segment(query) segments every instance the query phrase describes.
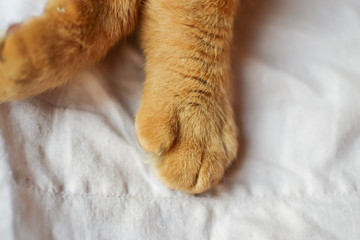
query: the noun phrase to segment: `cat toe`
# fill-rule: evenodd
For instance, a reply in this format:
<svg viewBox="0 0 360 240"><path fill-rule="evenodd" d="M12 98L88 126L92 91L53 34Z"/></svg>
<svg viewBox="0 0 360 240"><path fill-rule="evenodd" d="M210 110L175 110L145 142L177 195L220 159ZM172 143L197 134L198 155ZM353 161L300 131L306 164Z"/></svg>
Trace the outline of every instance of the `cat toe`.
<svg viewBox="0 0 360 240"><path fill-rule="evenodd" d="M155 111L152 109L144 109L138 113L135 123L138 140L141 146L146 150L159 156L170 149L176 137L177 129L177 124L176 119L172 118L170 113L167 113L167 111Z"/></svg>

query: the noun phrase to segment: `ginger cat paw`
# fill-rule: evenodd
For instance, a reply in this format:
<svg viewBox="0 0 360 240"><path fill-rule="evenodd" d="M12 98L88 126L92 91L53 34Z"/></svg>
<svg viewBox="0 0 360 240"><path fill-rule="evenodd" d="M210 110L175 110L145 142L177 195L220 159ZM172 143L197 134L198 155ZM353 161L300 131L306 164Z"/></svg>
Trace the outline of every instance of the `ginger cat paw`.
<svg viewBox="0 0 360 240"><path fill-rule="evenodd" d="M28 22L23 24L16 24L9 27L5 37L0 40L0 103L15 100L19 100L39 94L46 90L58 86L60 82L67 78L66 71L60 71L56 66L56 62L60 62L60 60L50 59L51 51L47 48L46 39L41 33L42 29L49 27L43 24L44 19L33 19ZM53 51L57 50L55 47Z"/></svg>
<svg viewBox="0 0 360 240"><path fill-rule="evenodd" d="M49 0L42 15L28 20L22 24L10 27L5 38L0 41L0 102L23 99L66 84L77 73L94 65L102 59L113 45L121 38L134 30L141 0L121 2L117 5L112 1L69 0L65 1L55 0ZM98 16L104 16L100 21Z"/></svg>
<svg viewBox="0 0 360 240"><path fill-rule="evenodd" d="M181 190L188 193L200 193L205 191L219 182L223 176L226 168L236 156L237 146L236 128L234 122L231 108L225 96L220 96L210 95L202 91L191 91L187 94L183 92L179 93L171 93L167 96L160 95L159 92L151 94L145 91L143 98L143 102L136 119L136 128L139 141L144 149L157 155L156 168L159 176L163 183L172 189Z"/></svg>
<svg viewBox="0 0 360 240"><path fill-rule="evenodd" d="M21 86L25 86L28 79L32 74L31 71L31 63L26 53L26 49L21 38L16 34L17 30L20 25L17 24L9 27L6 34L0 41L0 102L8 101L23 98L22 96Z"/></svg>
<svg viewBox="0 0 360 240"><path fill-rule="evenodd" d="M59 29L52 26L55 20L51 18L40 17L31 19L23 24L17 24L10 26L4 38L0 40L0 102L5 102L15 100L19 100L39 94L45 91L62 85L68 81L74 74L77 68L77 64L72 64L71 54L67 54L68 49L75 49L71 44L63 45L63 39L58 36Z"/></svg>
<svg viewBox="0 0 360 240"><path fill-rule="evenodd" d="M168 187L190 193L202 193L220 181L224 174L225 170L235 157L237 149L237 133L229 100L230 60L230 44L232 37L232 28L237 0L225 1L188 1L148 0L144 7L141 37L146 63L146 79L140 108L136 120L136 129L139 142L144 149L157 155L156 168L160 178Z"/></svg>

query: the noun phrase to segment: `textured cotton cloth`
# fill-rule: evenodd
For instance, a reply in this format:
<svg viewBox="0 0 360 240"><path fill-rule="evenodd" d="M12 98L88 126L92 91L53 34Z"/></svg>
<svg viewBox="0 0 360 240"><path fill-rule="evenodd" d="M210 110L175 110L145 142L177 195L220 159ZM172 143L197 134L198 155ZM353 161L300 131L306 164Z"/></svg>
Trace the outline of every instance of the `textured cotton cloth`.
<svg viewBox="0 0 360 240"><path fill-rule="evenodd" d="M251 0L243 2L236 21L232 54L234 107L240 132L241 144L239 155L221 183L206 193L194 196L167 189L156 177L148 163L149 157L138 144L134 126L134 118L139 105L144 77L144 59L138 47L131 42L123 42L110 61L96 68L81 73L65 87L25 100L0 105L0 239L46 240L51 239L193 239L296 240L301 239L360 240L360 0ZM45 0L0 0L0 29L5 30L9 24L18 22L40 13L44 6Z"/></svg>

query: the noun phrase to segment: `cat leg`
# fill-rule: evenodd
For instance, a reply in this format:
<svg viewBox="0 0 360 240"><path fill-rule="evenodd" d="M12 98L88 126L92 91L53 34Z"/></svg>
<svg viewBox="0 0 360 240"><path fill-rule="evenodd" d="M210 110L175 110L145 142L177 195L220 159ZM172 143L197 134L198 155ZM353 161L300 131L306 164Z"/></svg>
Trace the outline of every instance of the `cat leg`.
<svg viewBox="0 0 360 240"><path fill-rule="evenodd" d="M157 155L156 167L161 180L169 187L191 193L200 193L215 185L223 177L225 170L235 157L237 150L237 132L230 103L228 90L230 70L229 55L234 15L236 10L237 0L179 0L175 1L163 0L148 0L144 7L142 27L142 39L146 60L146 79L140 108L136 120L136 128L139 141L143 148Z"/></svg>
<svg viewBox="0 0 360 240"><path fill-rule="evenodd" d="M0 40L0 102L21 99L38 94L50 89L63 85L79 71L96 64L120 38L131 32L135 25L141 0L104 0L100 1L88 0L49 0L43 14L24 23L14 29L10 29L6 37Z"/></svg>

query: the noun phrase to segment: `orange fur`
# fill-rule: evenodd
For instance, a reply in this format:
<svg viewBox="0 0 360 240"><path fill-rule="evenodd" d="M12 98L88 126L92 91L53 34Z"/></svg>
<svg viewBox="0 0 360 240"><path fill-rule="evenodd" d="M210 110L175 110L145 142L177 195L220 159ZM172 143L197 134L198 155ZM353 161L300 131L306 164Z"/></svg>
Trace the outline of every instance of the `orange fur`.
<svg viewBox="0 0 360 240"><path fill-rule="evenodd" d="M120 38L129 33L134 29L141 1L131 0L124 1L114 0L106 0L102 1L88 0L49 0L43 14L39 17L31 19L23 24L19 29L10 32L0 45L0 101L22 99L62 85L71 79L77 72L97 63Z"/></svg>
<svg viewBox="0 0 360 240"><path fill-rule="evenodd" d="M228 97L229 73L229 54L233 23L237 0L143 0L49 0L43 15L26 22L17 29L10 32L0 45L0 101L6 101L25 98L64 84L78 71L95 64L103 57L114 43L134 29L140 11L142 11L141 24L142 43L146 59L146 80L141 104L136 120L136 129L140 144L148 151L157 155L156 164L159 176L168 187L191 193L200 193L215 185L222 177L226 168L235 157L237 148L236 130Z"/></svg>

